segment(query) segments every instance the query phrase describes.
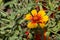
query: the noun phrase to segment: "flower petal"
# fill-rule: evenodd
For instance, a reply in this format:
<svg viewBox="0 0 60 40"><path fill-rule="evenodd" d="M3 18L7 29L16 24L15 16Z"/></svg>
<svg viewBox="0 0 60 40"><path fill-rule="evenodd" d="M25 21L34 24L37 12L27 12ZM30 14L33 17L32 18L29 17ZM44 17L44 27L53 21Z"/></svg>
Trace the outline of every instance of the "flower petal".
<svg viewBox="0 0 60 40"><path fill-rule="evenodd" d="M42 17L40 21L42 23L46 23L49 19L50 18L46 15Z"/></svg>
<svg viewBox="0 0 60 40"><path fill-rule="evenodd" d="M45 23L39 23L40 27L43 28L45 27Z"/></svg>
<svg viewBox="0 0 60 40"><path fill-rule="evenodd" d="M37 28L37 23L35 23L29 22L27 26L27 27L31 29L32 28Z"/></svg>
<svg viewBox="0 0 60 40"><path fill-rule="evenodd" d="M46 23L49 19L47 15L45 15L42 20L42 21Z"/></svg>
<svg viewBox="0 0 60 40"><path fill-rule="evenodd" d="M31 12L33 16L36 16L37 14L37 10L32 10Z"/></svg>
<svg viewBox="0 0 60 40"><path fill-rule="evenodd" d="M25 18L26 20L30 20L32 17L33 16L29 13L28 13Z"/></svg>
<svg viewBox="0 0 60 40"><path fill-rule="evenodd" d="M40 10L38 13L39 16L44 16L46 14L44 10Z"/></svg>

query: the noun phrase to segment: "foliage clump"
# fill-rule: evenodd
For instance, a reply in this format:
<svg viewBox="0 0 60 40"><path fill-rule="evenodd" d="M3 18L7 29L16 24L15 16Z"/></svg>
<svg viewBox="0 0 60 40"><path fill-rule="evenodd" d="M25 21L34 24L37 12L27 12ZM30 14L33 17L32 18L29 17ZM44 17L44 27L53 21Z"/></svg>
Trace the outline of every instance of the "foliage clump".
<svg viewBox="0 0 60 40"><path fill-rule="evenodd" d="M0 40L36 40L34 39L38 40L36 39L40 40L48 40L46 39L53 40L60 40L60 1L58 0L0 0ZM25 19L26 14L30 13L33 9L37 10L37 12L42 9L46 11L44 12L48 13L45 15L49 16L49 21L48 21L43 29L41 28L35 28L31 29L27 28L28 21L26 20ZM39 39L39 38L40 38L41 39Z"/></svg>

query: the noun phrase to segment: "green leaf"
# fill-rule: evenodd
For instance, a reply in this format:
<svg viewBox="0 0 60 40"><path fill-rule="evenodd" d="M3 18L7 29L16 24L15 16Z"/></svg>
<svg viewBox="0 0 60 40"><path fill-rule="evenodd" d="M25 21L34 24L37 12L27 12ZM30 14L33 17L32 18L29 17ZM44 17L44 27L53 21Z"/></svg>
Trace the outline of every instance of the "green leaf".
<svg viewBox="0 0 60 40"><path fill-rule="evenodd" d="M7 18L9 19L14 19L16 15L17 14L13 12L13 13L10 14L12 15Z"/></svg>

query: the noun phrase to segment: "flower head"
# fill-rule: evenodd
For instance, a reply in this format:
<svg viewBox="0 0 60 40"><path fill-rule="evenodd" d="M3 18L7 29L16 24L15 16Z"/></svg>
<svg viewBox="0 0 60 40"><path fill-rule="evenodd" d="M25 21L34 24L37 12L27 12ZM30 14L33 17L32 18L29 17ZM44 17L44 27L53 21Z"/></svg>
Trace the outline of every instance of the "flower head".
<svg viewBox="0 0 60 40"><path fill-rule="evenodd" d="M44 28L47 21L48 21L48 17L45 12L44 10L40 10L38 13L37 10L32 10L31 13L28 13L25 18L26 20L30 20L30 23L29 21L27 27L30 28L36 28L38 25L39 24L41 28Z"/></svg>

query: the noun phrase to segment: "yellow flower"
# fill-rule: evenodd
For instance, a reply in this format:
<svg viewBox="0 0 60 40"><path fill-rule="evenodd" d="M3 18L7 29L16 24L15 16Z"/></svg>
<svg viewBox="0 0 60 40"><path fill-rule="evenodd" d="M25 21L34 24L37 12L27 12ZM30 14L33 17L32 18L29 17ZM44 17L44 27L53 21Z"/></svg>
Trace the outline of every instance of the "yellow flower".
<svg viewBox="0 0 60 40"><path fill-rule="evenodd" d="M39 24L41 28L44 28L46 23L48 20L49 19L44 10L40 10L38 13L37 10L32 10L31 13L28 13L25 18L26 20L30 20L30 21L27 26L29 28L37 28L38 24Z"/></svg>

